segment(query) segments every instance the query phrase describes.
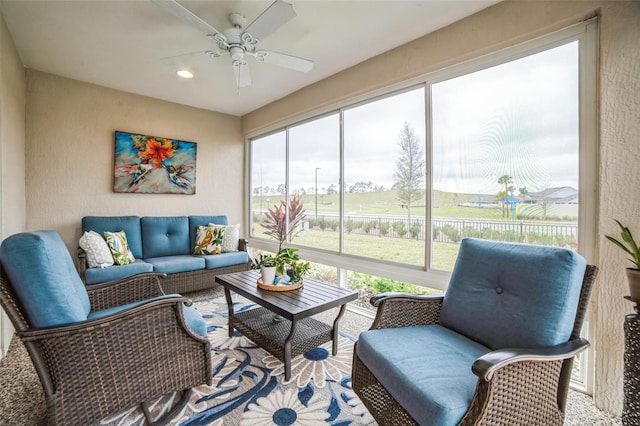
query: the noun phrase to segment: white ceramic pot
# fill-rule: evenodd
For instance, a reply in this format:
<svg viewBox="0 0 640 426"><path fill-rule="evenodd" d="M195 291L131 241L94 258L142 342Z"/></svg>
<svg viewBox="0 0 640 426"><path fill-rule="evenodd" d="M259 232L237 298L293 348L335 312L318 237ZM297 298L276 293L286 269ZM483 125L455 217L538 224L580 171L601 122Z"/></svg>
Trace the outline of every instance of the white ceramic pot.
<svg viewBox="0 0 640 426"><path fill-rule="evenodd" d="M276 268L275 266L273 267L261 267L261 272L262 280L263 284L272 285L274 282L274 280L276 272Z"/></svg>

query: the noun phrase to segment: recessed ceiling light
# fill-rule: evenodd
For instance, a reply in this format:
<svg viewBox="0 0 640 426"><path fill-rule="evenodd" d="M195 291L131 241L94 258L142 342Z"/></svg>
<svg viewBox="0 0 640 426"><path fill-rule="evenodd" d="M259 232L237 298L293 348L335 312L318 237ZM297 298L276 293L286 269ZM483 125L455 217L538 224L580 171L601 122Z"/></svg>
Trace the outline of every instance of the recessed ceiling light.
<svg viewBox="0 0 640 426"><path fill-rule="evenodd" d="M194 77L193 73L185 69L180 69L182 70L177 71L177 75L181 77L182 78L189 79Z"/></svg>

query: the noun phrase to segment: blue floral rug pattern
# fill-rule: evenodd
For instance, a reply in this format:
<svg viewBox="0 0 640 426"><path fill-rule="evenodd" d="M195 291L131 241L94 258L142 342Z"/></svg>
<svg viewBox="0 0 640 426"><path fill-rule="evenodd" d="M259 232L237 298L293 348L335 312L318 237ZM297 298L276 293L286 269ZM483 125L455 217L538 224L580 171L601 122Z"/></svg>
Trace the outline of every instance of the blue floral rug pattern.
<svg viewBox="0 0 640 426"><path fill-rule="evenodd" d="M339 350L337 355L331 356L332 343L328 342L293 359L291 380L284 382L284 364L236 331L232 337L228 337L228 321L227 306L224 297L220 296L194 301L194 305L207 321L209 339L212 345L213 371L213 384L196 387L189 402L182 412L171 421L171 425L250 425L305 426L326 425L339 426L376 424L352 390L350 374L354 339L342 333L339 338ZM107 426L121 425L145 425L144 417L139 407L103 420L100 424ZM180 397L179 393L161 398L150 405L150 411L155 414L164 412ZM255 308L254 304L234 294L234 308L235 312Z"/></svg>

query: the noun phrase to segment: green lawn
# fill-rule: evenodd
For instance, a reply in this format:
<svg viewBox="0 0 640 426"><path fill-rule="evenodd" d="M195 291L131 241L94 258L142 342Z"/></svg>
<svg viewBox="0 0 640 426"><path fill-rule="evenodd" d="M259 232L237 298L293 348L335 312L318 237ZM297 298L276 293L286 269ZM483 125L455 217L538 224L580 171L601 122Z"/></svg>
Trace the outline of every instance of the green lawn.
<svg viewBox="0 0 640 426"><path fill-rule="evenodd" d="M354 215L407 216L407 210L402 207L394 191L382 191L378 192L358 193L345 193L345 215ZM469 219L492 219L499 220L503 218L502 212L497 208L484 208L460 206L460 204L467 203L478 197L478 194L456 194L434 191L433 200L433 217ZM339 194L318 194L317 214L339 214ZM252 208L256 210L272 208L274 204L279 204L281 195L272 195L268 196L252 196ZM315 194L299 196L309 217L316 215ZM424 218L426 213L424 199L414 205L411 209L411 217ZM542 209L527 217L528 220L542 220Z"/></svg>

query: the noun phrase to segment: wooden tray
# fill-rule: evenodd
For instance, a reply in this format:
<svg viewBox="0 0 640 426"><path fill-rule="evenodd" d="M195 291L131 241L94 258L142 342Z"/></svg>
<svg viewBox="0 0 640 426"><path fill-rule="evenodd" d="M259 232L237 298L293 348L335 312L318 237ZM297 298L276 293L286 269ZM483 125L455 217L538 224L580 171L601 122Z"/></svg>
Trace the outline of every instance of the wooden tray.
<svg viewBox="0 0 640 426"><path fill-rule="evenodd" d="M294 284L286 285L275 285L263 284L261 276L257 281L257 286L262 289L270 291L279 291L277 292L285 291L289 291L299 289L302 285L302 281Z"/></svg>

